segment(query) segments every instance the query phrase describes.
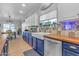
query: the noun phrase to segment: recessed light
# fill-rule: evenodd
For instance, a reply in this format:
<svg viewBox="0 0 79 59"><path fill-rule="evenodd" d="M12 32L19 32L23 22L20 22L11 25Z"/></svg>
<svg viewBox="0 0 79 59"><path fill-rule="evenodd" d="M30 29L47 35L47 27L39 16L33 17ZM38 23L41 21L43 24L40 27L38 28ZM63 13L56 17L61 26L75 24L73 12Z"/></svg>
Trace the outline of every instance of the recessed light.
<svg viewBox="0 0 79 59"><path fill-rule="evenodd" d="M27 4L22 4L23 7L27 6L25 5Z"/></svg>
<svg viewBox="0 0 79 59"><path fill-rule="evenodd" d="M22 14L24 12L22 11L18 11Z"/></svg>

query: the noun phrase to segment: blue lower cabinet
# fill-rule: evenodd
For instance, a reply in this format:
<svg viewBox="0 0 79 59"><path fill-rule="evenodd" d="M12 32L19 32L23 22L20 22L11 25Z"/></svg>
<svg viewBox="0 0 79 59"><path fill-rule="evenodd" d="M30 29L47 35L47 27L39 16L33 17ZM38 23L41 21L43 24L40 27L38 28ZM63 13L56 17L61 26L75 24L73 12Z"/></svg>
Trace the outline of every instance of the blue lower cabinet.
<svg viewBox="0 0 79 59"><path fill-rule="evenodd" d="M32 46L35 51L37 51L42 57L44 54L44 40L39 39L39 38L34 37L29 33L28 32L24 33L24 37L23 35L24 40Z"/></svg>
<svg viewBox="0 0 79 59"><path fill-rule="evenodd" d="M69 50L73 51L77 53L79 53L79 45L78 44L74 44L65 42L63 44L63 48L65 48Z"/></svg>
<svg viewBox="0 0 79 59"><path fill-rule="evenodd" d="M29 36L29 43L32 47L33 45L33 39L30 33Z"/></svg>
<svg viewBox="0 0 79 59"><path fill-rule="evenodd" d="M25 32L23 32L23 38L25 41Z"/></svg>
<svg viewBox="0 0 79 59"><path fill-rule="evenodd" d="M25 40L28 44L29 42L29 32L25 32Z"/></svg>
<svg viewBox="0 0 79 59"><path fill-rule="evenodd" d="M36 44L37 46L36 42L37 44L37 38L33 37L32 36L33 42L33 49L36 50Z"/></svg>
<svg viewBox="0 0 79 59"><path fill-rule="evenodd" d="M62 46L63 48L63 56L79 56L79 45L70 43L65 42L64 41Z"/></svg>
<svg viewBox="0 0 79 59"><path fill-rule="evenodd" d="M39 54L43 56L44 54L44 40L42 40L38 38L37 39L37 43L36 47L37 49L36 50Z"/></svg>
<svg viewBox="0 0 79 59"><path fill-rule="evenodd" d="M63 56L79 56L79 54L76 53L68 50L67 49L63 49Z"/></svg>

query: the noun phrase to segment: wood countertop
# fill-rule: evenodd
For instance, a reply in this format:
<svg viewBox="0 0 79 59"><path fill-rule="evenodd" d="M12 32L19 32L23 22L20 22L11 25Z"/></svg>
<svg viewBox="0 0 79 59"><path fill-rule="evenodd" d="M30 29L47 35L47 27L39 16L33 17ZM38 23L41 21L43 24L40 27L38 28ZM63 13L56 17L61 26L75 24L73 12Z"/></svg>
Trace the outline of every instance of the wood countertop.
<svg viewBox="0 0 79 59"><path fill-rule="evenodd" d="M67 42L77 44L79 44L79 38L74 38L61 35L48 34L49 35L44 35L45 38L54 39L55 40Z"/></svg>
<svg viewBox="0 0 79 59"><path fill-rule="evenodd" d="M0 55L1 55L4 45L6 41L7 40L2 40L0 37Z"/></svg>

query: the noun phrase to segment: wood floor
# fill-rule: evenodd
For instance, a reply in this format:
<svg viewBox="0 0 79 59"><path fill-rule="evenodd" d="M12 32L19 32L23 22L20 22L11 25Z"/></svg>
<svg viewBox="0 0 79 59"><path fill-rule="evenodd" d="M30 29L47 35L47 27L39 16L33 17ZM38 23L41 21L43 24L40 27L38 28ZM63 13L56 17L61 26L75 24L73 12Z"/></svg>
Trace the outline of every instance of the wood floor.
<svg viewBox="0 0 79 59"><path fill-rule="evenodd" d="M9 56L23 56L24 55L23 52L25 51L27 51L33 48L31 46L30 47L21 37L13 40L11 40L9 42L9 53L8 51Z"/></svg>

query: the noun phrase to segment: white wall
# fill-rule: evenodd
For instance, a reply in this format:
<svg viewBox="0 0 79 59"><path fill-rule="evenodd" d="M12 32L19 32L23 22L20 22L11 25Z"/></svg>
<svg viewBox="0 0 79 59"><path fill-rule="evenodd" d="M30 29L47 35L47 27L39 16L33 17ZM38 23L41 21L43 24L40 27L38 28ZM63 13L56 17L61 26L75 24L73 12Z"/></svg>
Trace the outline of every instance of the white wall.
<svg viewBox="0 0 79 59"><path fill-rule="evenodd" d="M58 21L60 21L68 19L73 19L78 17L77 13L78 15L79 13L79 3L59 3L58 6Z"/></svg>

